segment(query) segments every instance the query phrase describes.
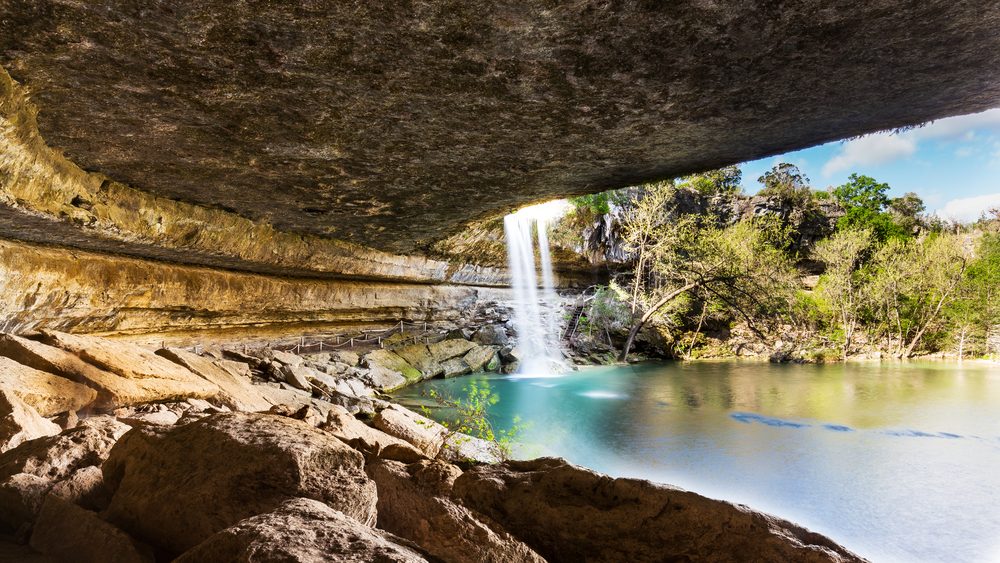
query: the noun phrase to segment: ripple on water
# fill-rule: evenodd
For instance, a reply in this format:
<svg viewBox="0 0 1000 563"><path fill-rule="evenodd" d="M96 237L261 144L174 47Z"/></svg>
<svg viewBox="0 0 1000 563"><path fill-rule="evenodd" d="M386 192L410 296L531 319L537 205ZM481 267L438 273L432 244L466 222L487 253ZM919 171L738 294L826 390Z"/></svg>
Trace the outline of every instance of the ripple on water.
<svg viewBox="0 0 1000 563"><path fill-rule="evenodd" d="M730 417L737 421L748 424L753 423L758 423L776 427L803 428L811 426L810 424L765 416L754 413L738 412L730 413Z"/></svg>

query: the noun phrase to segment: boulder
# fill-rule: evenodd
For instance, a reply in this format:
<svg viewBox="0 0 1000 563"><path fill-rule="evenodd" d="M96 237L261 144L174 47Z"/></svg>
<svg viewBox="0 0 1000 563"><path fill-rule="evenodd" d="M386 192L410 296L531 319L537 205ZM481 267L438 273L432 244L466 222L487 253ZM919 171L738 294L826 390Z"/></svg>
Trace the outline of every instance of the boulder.
<svg viewBox="0 0 1000 563"><path fill-rule="evenodd" d="M15 393L11 389L0 388L0 453L16 447L22 443L37 438L59 434L61 429L58 425L40 416L36 410L26 403Z"/></svg>
<svg viewBox="0 0 1000 563"><path fill-rule="evenodd" d="M333 561L348 563L416 563L427 561L417 550L405 545L406 542L379 530L368 527L320 502L305 498L297 498L285 501L273 511L248 518L209 537L203 542L176 559L173 563L235 562L262 563L322 563Z"/></svg>
<svg viewBox="0 0 1000 563"><path fill-rule="evenodd" d="M399 374L410 382L419 381L422 377L421 372L403 358L394 352L389 350L379 349L367 353L362 359L363 365L374 370L378 368Z"/></svg>
<svg viewBox="0 0 1000 563"><path fill-rule="evenodd" d="M33 520L44 498L55 486L69 478L82 469L93 466L100 466L119 437L130 428L108 416L85 418L76 427L54 436L45 437L26 442L15 448L0 454L0 507L0 523L15 529Z"/></svg>
<svg viewBox="0 0 1000 563"><path fill-rule="evenodd" d="M304 358L295 354L278 350L270 350L270 354L273 359L287 366L297 366L302 365L305 360Z"/></svg>
<svg viewBox="0 0 1000 563"><path fill-rule="evenodd" d="M98 511L104 510L110 502L110 494L104 484L101 467L92 465L78 469L67 478L54 484L48 492L48 497L55 497L80 506L89 510Z"/></svg>
<svg viewBox="0 0 1000 563"><path fill-rule="evenodd" d="M79 410L91 404L96 398L97 394L94 390L59 376L24 365L6 357L0 357L0 388L6 387L35 409L42 416L52 416L60 413Z"/></svg>
<svg viewBox="0 0 1000 563"><path fill-rule="evenodd" d="M478 346L469 350L463 358L465 362L469 367L472 372L482 371L493 362L496 356L497 348L492 346Z"/></svg>
<svg viewBox="0 0 1000 563"><path fill-rule="evenodd" d="M227 413L213 415L189 424L166 429L138 428L125 435L113 449L103 468L105 481L113 496L106 515L109 520L132 534L169 552L179 554L196 545L213 534L246 518L271 511L287 498L306 497L322 501L365 524L373 524L375 516L375 485L365 476L363 456L336 438L301 421L269 414Z"/></svg>
<svg viewBox="0 0 1000 563"><path fill-rule="evenodd" d="M477 344L484 346L494 346L503 347L508 345L509 339L506 329L502 324L489 324L481 327L472 335L471 340Z"/></svg>
<svg viewBox="0 0 1000 563"><path fill-rule="evenodd" d="M50 495L45 499L32 531L30 546L37 551L63 561L72 561L76 563L153 563L155 559L150 548L134 540L123 531L103 520L95 513Z"/></svg>
<svg viewBox="0 0 1000 563"><path fill-rule="evenodd" d="M360 364L360 357L357 353L349 351L337 351L332 353L331 352L331 357L337 361L352 367Z"/></svg>
<svg viewBox="0 0 1000 563"><path fill-rule="evenodd" d="M325 423L320 427L350 445L362 451L379 453L390 446L396 446L396 455L400 456L400 449L408 459L422 458L424 454L410 443L369 426L356 418L348 412L346 408L339 406L334 406L330 410Z"/></svg>
<svg viewBox="0 0 1000 563"><path fill-rule="evenodd" d="M447 360L441 363L442 373L443 377L448 378L454 377L467 374L473 371L469 364L461 357L455 357Z"/></svg>
<svg viewBox="0 0 1000 563"><path fill-rule="evenodd" d="M504 453L496 443L462 433L455 432L448 435L442 448L441 457L449 461L462 462L498 463L504 459Z"/></svg>
<svg viewBox="0 0 1000 563"><path fill-rule="evenodd" d="M315 378L314 370L301 365L285 364L281 369L285 382L294 387L312 393L312 387L309 382L309 378Z"/></svg>
<svg viewBox="0 0 1000 563"><path fill-rule="evenodd" d="M615 479L567 463L562 459L545 458L474 467L455 480L452 495L465 506L493 519L551 562L688 561L734 562L739 561L860 562L861 558L825 537L780 519L753 511L746 507L712 499L693 493L636 479Z"/></svg>
<svg viewBox="0 0 1000 563"><path fill-rule="evenodd" d="M381 410L372 420L372 426L388 434L411 444L424 453L427 457L434 458L438 455L449 433L445 427L434 421L398 405L394 404Z"/></svg>
<svg viewBox="0 0 1000 563"><path fill-rule="evenodd" d="M83 384L97 391L96 407L107 408L157 401L180 400L190 396L208 397L216 395L219 389L187 370L149 352L157 360L157 364L166 363L175 376L163 378L154 373L141 378L126 377L85 361L74 352L39 342L10 335L0 335L0 354L37 369L53 373ZM74 345L82 345L81 337L71 337ZM119 360L123 363L130 361L129 356L122 356ZM85 337L89 340L105 342L105 340L92 337ZM124 344L111 343L117 346L135 348ZM183 370L182 375L177 377L176 370Z"/></svg>
<svg viewBox="0 0 1000 563"><path fill-rule="evenodd" d="M445 339L440 342L434 343L427 346L429 352L433 358L439 362L443 362L449 359L463 356L477 345L465 339Z"/></svg>
<svg viewBox="0 0 1000 563"><path fill-rule="evenodd" d="M380 459L368 464L367 471L378 487L378 527L414 542L431 555L453 563L486 563L545 562L542 558L526 545L501 529L498 525L447 498L452 483L461 472L456 466L442 462L427 460L407 465L394 461Z"/></svg>
<svg viewBox="0 0 1000 563"><path fill-rule="evenodd" d="M247 364L226 360L213 361L182 349L172 348L157 350L157 354L186 368L220 388L224 392L219 395L220 401L234 410L252 412L265 411L272 406L254 388L249 379L249 368Z"/></svg>
<svg viewBox="0 0 1000 563"><path fill-rule="evenodd" d="M396 348L392 351L420 373L420 379L425 379L434 377L440 375L443 371L441 367L440 362L432 353L427 345L423 344L413 344Z"/></svg>
<svg viewBox="0 0 1000 563"><path fill-rule="evenodd" d="M365 381L373 388L386 392L390 392L399 389L408 385L411 381L398 372L376 365L368 370L364 377Z"/></svg>

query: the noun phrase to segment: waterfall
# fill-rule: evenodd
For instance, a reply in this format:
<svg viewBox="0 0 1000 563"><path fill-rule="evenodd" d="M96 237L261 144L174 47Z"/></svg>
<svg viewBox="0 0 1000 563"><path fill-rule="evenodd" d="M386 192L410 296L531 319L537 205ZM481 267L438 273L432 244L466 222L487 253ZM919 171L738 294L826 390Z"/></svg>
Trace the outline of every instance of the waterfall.
<svg viewBox="0 0 1000 563"><path fill-rule="evenodd" d="M512 289L514 294L513 309L513 319L517 335L518 347L522 358L519 372L524 374L543 375L557 370L562 362L559 344L558 297L555 291L551 257L548 239L548 215L552 214L552 203L522 209L504 218L504 224ZM538 268L535 260L535 238L538 242ZM538 269L541 269L541 292L539 288Z"/></svg>

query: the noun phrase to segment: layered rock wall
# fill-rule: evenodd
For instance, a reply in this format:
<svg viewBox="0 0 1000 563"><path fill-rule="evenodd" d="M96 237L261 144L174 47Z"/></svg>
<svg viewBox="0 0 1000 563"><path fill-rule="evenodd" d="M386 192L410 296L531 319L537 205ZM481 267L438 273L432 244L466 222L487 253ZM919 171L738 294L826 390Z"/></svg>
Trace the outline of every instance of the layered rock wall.
<svg viewBox="0 0 1000 563"><path fill-rule="evenodd" d="M42 328L109 334L133 334L211 330L252 329L257 332L300 330L304 327L337 324L393 323L401 319L451 320L480 300L505 301L510 297L507 288L349 280L327 280L288 278L181 265L39 246L0 240L0 331L20 332Z"/></svg>

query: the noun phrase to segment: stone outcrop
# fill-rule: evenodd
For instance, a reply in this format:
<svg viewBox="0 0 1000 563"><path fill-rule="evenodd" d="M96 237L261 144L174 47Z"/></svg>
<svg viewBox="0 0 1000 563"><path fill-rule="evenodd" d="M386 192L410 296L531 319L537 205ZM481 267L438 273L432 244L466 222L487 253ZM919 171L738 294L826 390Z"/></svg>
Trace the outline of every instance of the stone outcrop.
<svg viewBox="0 0 1000 563"><path fill-rule="evenodd" d="M77 479L81 482L90 482L89 486L73 486L61 488L63 492L74 500L83 497L92 497L94 483L87 476L91 467L101 466L118 438L130 428L110 417L93 417L82 421L79 425L54 436L39 438L22 444L16 448L0 454L0 506L5 507L0 513L0 524L16 530L25 524L33 521L46 495L62 482Z"/></svg>
<svg viewBox="0 0 1000 563"><path fill-rule="evenodd" d="M61 377L20 364L8 358L0 356L0 387L9 389L43 416L51 416L62 412L79 410L91 404L98 395L94 390Z"/></svg>
<svg viewBox="0 0 1000 563"><path fill-rule="evenodd" d="M509 563L524 562L541 563L545 561L527 546L501 529L494 523L483 523L484 518L447 498L451 483L461 474L461 469L441 461L424 461L407 465L394 461L380 460L368 465L367 472L378 486L378 527L410 540L423 547L432 555L446 561L457 563Z"/></svg>
<svg viewBox="0 0 1000 563"><path fill-rule="evenodd" d="M0 387L0 453L16 447L22 443L36 438L58 434L62 430L58 425L40 416L36 410L26 403L15 393L9 389Z"/></svg>
<svg viewBox="0 0 1000 563"><path fill-rule="evenodd" d="M106 514L109 521L169 552L180 553L243 519L270 511L289 498L306 497L321 501L364 524L373 523L375 518L375 486L363 472L363 456L336 438L300 421L272 415L234 413L213 415L196 422L168 429L138 428L128 433L116 444L103 468L106 484L114 495Z"/></svg>
<svg viewBox="0 0 1000 563"><path fill-rule="evenodd" d="M273 511L246 519L213 535L177 559L174 563L199 563L211 561L244 561L258 563L320 563L331 561L350 563L421 563L427 561L418 551L396 538L379 530L368 527L320 502L305 498L296 498L284 502Z"/></svg>
<svg viewBox="0 0 1000 563"><path fill-rule="evenodd" d="M477 467L456 478L452 495L469 508L494 519L548 560L554 562L588 561L599 562L637 561L742 561L857 562L862 559L826 538L783 520L753 511L747 507L709 499L694 493L633 479L615 479L571 465L560 459L542 459Z"/></svg>

